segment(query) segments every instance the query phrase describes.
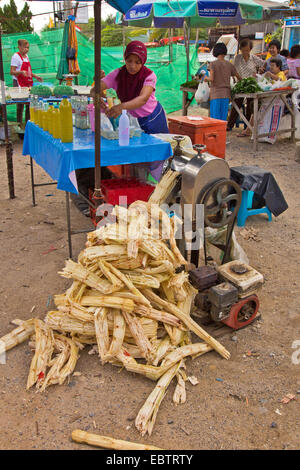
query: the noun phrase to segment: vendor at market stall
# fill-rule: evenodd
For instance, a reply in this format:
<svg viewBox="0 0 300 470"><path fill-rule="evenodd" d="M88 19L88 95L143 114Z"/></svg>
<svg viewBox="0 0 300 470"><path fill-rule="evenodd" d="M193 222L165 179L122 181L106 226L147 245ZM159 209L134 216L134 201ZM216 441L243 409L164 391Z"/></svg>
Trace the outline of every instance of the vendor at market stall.
<svg viewBox="0 0 300 470"><path fill-rule="evenodd" d="M33 74L30 62L28 57L29 45L29 41L22 39L18 39L18 47L19 51L12 56L11 63L10 73L13 77L13 87L31 87L33 84L33 78L40 82L42 81L42 78L35 74ZM22 119L24 104L17 104L17 122L22 123ZM26 105L26 110L25 121L29 120L29 105Z"/></svg>
<svg viewBox="0 0 300 470"><path fill-rule="evenodd" d="M290 52L290 56L287 60L288 65L289 69L289 78L294 78L298 80L300 80L300 45L293 45Z"/></svg>
<svg viewBox="0 0 300 470"><path fill-rule="evenodd" d="M270 71L270 63L271 59L280 59L282 63L282 65L281 69L285 74L287 77L289 70L286 57L283 56L279 54L280 50L280 41L275 39L271 41L270 42L268 46L268 52L270 56L266 61L264 67L264 71Z"/></svg>
<svg viewBox="0 0 300 470"><path fill-rule="evenodd" d="M125 65L119 69L110 72L106 77L101 80L101 92L103 93L105 89L114 88L116 91L121 103L109 108L102 98L102 105L108 117L116 118L122 114L122 110L127 110L132 116L137 118L140 126L143 131L148 134L163 133L169 133L165 111L155 96L155 91L157 78L153 71L145 66L147 58L147 50L145 45L139 41L132 41L127 46L124 53ZM158 161L149 164L149 168L152 175L158 181L162 171L163 161Z"/></svg>
<svg viewBox="0 0 300 470"><path fill-rule="evenodd" d="M241 40L239 47L240 47L240 54L237 55L234 60L234 65L237 71L242 79L250 77L255 77L257 73L260 68L264 67L265 61L261 59L257 56L251 53L253 46L253 42L248 38L246 38ZM227 131L231 131L234 126L238 116L236 109L232 106L227 126ZM246 113L245 115L248 121L250 121L253 110L253 99L247 97L246 104ZM235 101L239 109L242 105L244 100L245 99L241 98ZM249 134L249 130L246 130L237 135L244 136Z"/></svg>

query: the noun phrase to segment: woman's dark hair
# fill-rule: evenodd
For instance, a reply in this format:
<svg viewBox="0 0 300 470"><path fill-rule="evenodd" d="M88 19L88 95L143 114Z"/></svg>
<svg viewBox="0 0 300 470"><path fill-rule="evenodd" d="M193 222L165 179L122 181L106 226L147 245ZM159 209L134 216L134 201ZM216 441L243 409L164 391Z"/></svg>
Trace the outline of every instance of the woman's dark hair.
<svg viewBox="0 0 300 470"><path fill-rule="evenodd" d="M272 39L268 45L268 48L270 48L270 46L275 46L279 52L280 50L281 45L279 40L275 39L273 41Z"/></svg>
<svg viewBox="0 0 300 470"><path fill-rule="evenodd" d="M291 47L290 56L292 58L296 58L300 53L300 45L295 45Z"/></svg>
<svg viewBox="0 0 300 470"><path fill-rule="evenodd" d="M279 53L281 56L288 57L289 55L289 51L286 49L282 49Z"/></svg>
<svg viewBox="0 0 300 470"><path fill-rule="evenodd" d="M282 70L282 63L281 59L277 58L272 58L270 61L270 63L275 63L280 70Z"/></svg>
<svg viewBox="0 0 300 470"><path fill-rule="evenodd" d="M227 55L227 48L225 44L221 42L220 43L216 43L213 49L213 55L214 57L218 57L220 55Z"/></svg>
<svg viewBox="0 0 300 470"><path fill-rule="evenodd" d="M250 50L252 50L253 46L253 45L252 41L248 38L245 38L240 41L239 48L241 49L245 47L249 46Z"/></svg>

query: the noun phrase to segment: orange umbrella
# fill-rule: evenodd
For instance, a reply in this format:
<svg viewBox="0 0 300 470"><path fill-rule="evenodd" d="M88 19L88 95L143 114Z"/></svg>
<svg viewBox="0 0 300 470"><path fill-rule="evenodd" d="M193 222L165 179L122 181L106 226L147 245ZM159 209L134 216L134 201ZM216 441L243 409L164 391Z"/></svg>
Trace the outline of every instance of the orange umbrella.
<svg viewBox="0 0 300 470"><path fill-rule="evenodd" d="M80 73L80 69L78 63L77 57L78 47L76 32L75 27L75 21L71 19L69 19L69 26L68 45L68 49L74 51L73 55L72 53L72 58L69 58L69 72L72 74L78 74Z"/></svg>

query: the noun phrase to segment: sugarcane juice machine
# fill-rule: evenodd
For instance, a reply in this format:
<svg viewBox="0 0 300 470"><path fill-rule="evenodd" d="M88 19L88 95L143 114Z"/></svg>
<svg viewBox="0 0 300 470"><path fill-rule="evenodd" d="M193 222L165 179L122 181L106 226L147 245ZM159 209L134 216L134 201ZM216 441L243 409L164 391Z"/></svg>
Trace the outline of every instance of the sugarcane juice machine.
<svg viewBox="0 0 300 470"><path fill-rule="evenodd" d="M192 229L192 235L198 230L202 231L202 236L205 265L199 268L201 246L191 250L187 249L186 231L184 225L182 231L182 239L177 242L182 253L189 262L196 267L190 271L190 281L198 290L198 307L210 313L211 318L215 321L224 323L234 329L242 328L253 321L258 311L259 303L255 290L262 286L263 276L251 267L239 261L229 261L233 229L241 202L241 190L238 184L230 178L230 168L225 160L209 154L204 145L193 145L195 153L193 157L179 145L184 138L180 136L174 136L176 144L173 154L165 163L163 174L168 170L177 171L179 175L175 185L166 199L166 203L171 204L175 202L180 203L183 223L185 225L187 221L186 216L190 217L188 224ZM206 249L205 232L206 226L217 230L226 227L226 240L224 245L217 246L224 252L221 265L216 269L207 265L208 258ZM203 222L200 228L197 220L197 208L201 205L203 213ZM188 214L185 213L188 206Z"/></svg>
<svg viewBox="0 0 300 470"><path fill-rule="evenodd" d="M180 202L182 218L185 224L192 228L192 233L202 228L199 226L200 220L196 220L202 205L203 215L202 233L205 262L207 264L206 246L204 234L204 226L219 229L227 226L227 232L225 246L219 246L224 252L222 264L226 263L229 259L232 233L237 216L241 201L241 190L238 184L230 178L230 168L225 160L214 156L208 153L204 145L193 145L195 155L191 159L191 154L181 147L180 144L184 138L183 136L173 136L177 144L172 155L165 163L164 173L169 169L180 173L177 182L165 202L169 203ZM186 248L188 244L186 238L186 231L183 226L183 237L179 247L186 258L197 267L199 263L199 249L192 249L188 254Z"/></svg>

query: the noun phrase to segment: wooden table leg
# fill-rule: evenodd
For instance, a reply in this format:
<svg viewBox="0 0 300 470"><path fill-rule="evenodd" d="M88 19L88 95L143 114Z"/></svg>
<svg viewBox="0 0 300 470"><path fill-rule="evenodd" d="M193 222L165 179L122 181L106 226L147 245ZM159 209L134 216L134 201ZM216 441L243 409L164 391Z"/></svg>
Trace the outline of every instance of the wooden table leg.
<svg viewBox="0 0 300 470"><path fill-rule="evenodd" d="M253 128L253 149L256 154L257 151L258 143L257 139L258 131L258 99L256 96L254 99L254 108L253 115L254 119Z"/></svg>
<svg viewBox="0 0 300 470"><path fill-rule="evenodd" d="M294 144L296 140L295 139L295 111L296 110L292 109L291 116L291 126L293 130L291 132L291 139Z"/></svg>
<svg viewBox="0 0 300 470"><path fill-rule="evenodd" d="M187 115L187 99L188 93L185 91L181 92L183 93L182 110L182 115L185 116Z"/></svg>

